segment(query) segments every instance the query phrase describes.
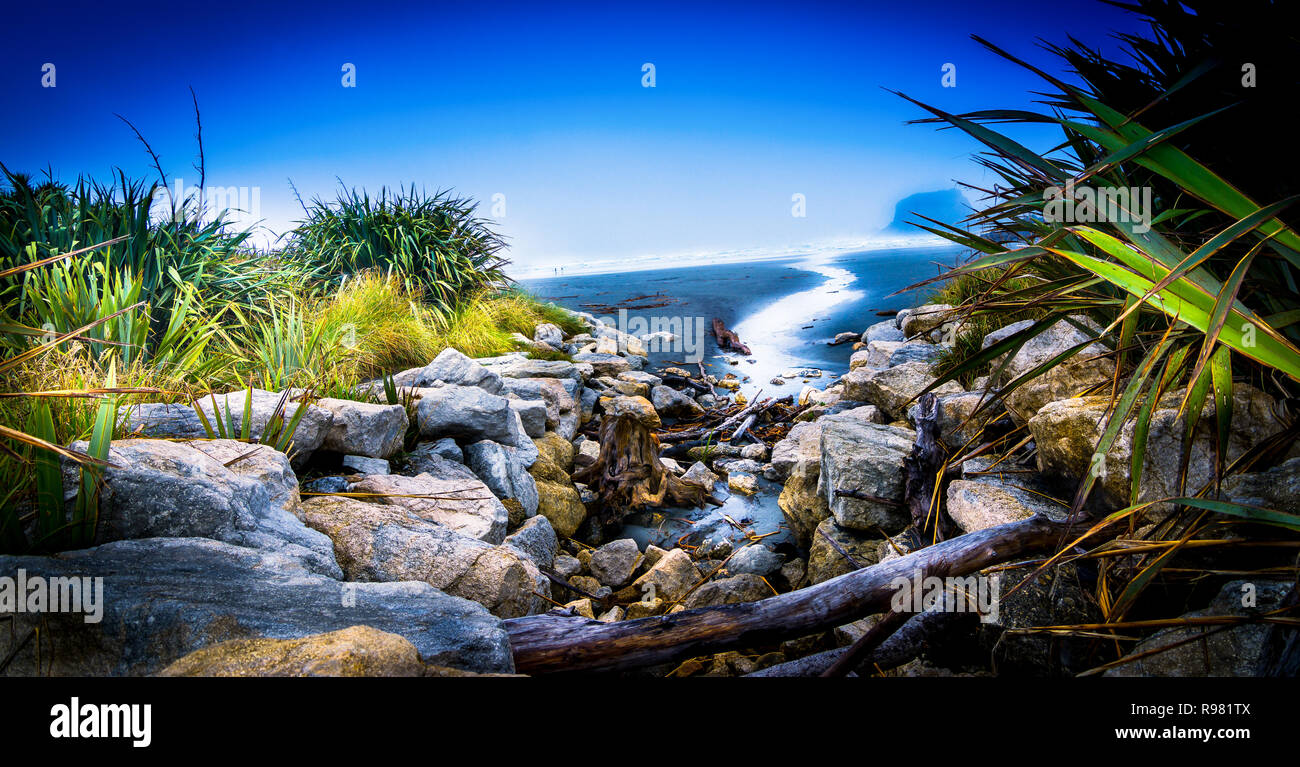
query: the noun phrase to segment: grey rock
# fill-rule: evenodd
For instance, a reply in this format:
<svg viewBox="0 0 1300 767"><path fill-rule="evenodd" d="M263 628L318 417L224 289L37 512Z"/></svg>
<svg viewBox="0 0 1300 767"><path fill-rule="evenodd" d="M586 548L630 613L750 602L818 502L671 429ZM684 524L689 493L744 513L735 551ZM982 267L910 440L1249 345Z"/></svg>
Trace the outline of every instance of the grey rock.
<svg viewBox="0 0 1300 767"><path fill-rule="evenodd" d="M539 567L551 568L555 562L558 549L558 540L555 530L544 516L536 515L525 520L523 524L505 539L504 544L518 550Z"/></svg>
<svg viewBox="0 0 1300 767"><path fill-rule="evenodd" d="M581 407L579 403L582 387L581 381L570 378L512 378L506 377L503 381L506 392L522 400L542 400L545 407L545 427L555 431L564 439L572 439L576 434L581 418Z"/></svg>
<svg viewBox="0 0 1300 767"><path fill-rule="evenodd" d="M879 370L861 367L846 374L842 380L845 398L856 401L864 401L877 406L891 418L900 419L904 416L907 406L935 380L929 365L922 362L910 362ZM936 396L965 391L955 381L949 381L932 390Z"/></svg>
<svg viewBox="0 0 1300 767"><path fill-rule="evenodd" d="M651 400L657 412L662 416L674 418L694 418L703 414L704 410L695 400L683 393L663 385L656 385L651 390Z"/></svg>
<svg viewBox="0 0 1300 767"><path fill-rule="evenodd" d="M428 387L437 382L459 386L479 388L490 394L500 394L503 388L500 375L495 371L470 358L453 348L446 348L416 376L415 387Z"/></svg>
<svg viewBox="0 0 1300 767"><path fill-rule="evenodd" d="M333 417L320 448L338 453L376 458L388 458L401 450L408 425L408 414L402 405L384 405L346 400L324 398L317 401L315 405L330 412Z"/></svg>
<svg viewBox="0 0 1300 767"><path fill-rule="evenodd" d="M146 439L125 439L112 442L107 459L113 466L104 470L99 501L99 523L94 542L160 537L200 537L277 552L300 559L310 569L334 578L341 574L328 541L298 519L299 492L297 478L285 456L266 445L252 445L232 440L197 440L186 442ZM80 488L80 472L74 463L63 462L64 502L72 504ZM73 442L72 448L85 452L86 442Z"/></svg>
<svg viewBox="0 0 1300 767"><path fill-rule="evenodd" d="M775 476L769 478L782 483L787 479L798 460L816 456L820 460L820 440L821 428L817 421L795 423L785 437L773 446L770 460Z"/></svg>
<svg viewBox="0 0 1300 767"><path fill-rule="evenodd" d="M455 471L442 475L421 474L413 477L397 475L375 475L366 477L352 485L353 492L374 494L375 504L385 504L399 507L431 522L443 525L456 532L494 544L500 544L505 538L508 520L508 511L484 484L476 478L466 478L460 473L465 467L447 461L446 466L455 467Z"/></svg>
<svg viewBox="0 0 1300 767"><path fill-rule="evenodd" d="M1020 486L1011 480L1002 481L990 476L974 480L955 480L950 483L947 493L947 512L962 531L967 533L1029 518L1036 513L1062 522L1068 515L1068 507L1051 501L1042 495Z"/></svg>
<svg viewBox="0 0 1300 767"><path fill-rule="evenodd" d="M515 416L506 398L492 394L476 386L446 385L440 387L419 389L420 396L417 411L421 435L427 438L450 436L469 441L486 439L504 443L513 443L516 439Z"/></svg>
<svg viewBox="0 0 1300 767"><path fill-rule="evenodd" d="M153 538L118 542L52 557L0 557L0 572L25 571L29 577L103 577L103 621L87 624L80 613L16 613L11 631L0 632L0 656L7 657L27 637L29 630L41 625L41 643L30 642L18 651L5 673L17 676L132 676L153 674L189 652L229 639L260 637L289 639L363 625L400 635L414 644L424 662L479 672L513 672L512 654L502 623L479 604L442 593L424 582L346 583L310 571L293 557L200 538Z"/></svg>
<svg viewBox="0 0 1300 767"><path fill-rule="evenodd" d="M871 532L878 527L888 533L898 532L910 522L910 517L902 505L904 481L903 459L910 455L915 437L911 431L868 422L845 414L822 417L821 452L821 467L818 490L824 497L832 515L839 526ZM856 492L899 503L895 505L841 495L840 491Z"/></svg>
<svg viewBox="0 0 1300 767"><path fill-rule="evenodd" d="M887 362L887 366L891 367L911 362L920 362L931 363L937 360L940 355L940 348L934 344L923 342L909 342L901 345L892 351Z"/></svg>
<svg viewBox="0 0 1300 767"><path fill-rule="evenodd" d="M1136 416L1125 421L1107 455L1094 460L1094 450L1106 424L1109 396L1092 396L1054 401L1042 407L1028 423L1038 449L1038 468L1043 474L1079 480L1089 471L1098 470L1097 486L1102 498L1115 509L1129 505ZM1182 389L1162 398L1150 417L1144 461L1137 501L1141 503L1179 496L1179 472L1186 421L1180 414ZM1255 445L1285 428L1274 415L1274 398L1246 384L1239 383L1233 386L1232 428L1225 462L1230 464ZM1191 444L1186 481L1187 488L1199 488L1214 478L1217 437L1213 398L1207 398ZM1161 514L1168 510L1169 504L1155 504L1148 513Z"/></svg>
<svg viewBox="0 0 1300 767"><path fill-rule="evenodd" d="M535 329L533 339L556 348L563 346L564 342L563 331L556 325L549 323L539 323Z"/></svg>
<svg viewBox="0 0 1300 767"><path fill-rule="evenodd" d="M434 443L423 443L406 456L407 460L404 469L398 473L408 476L415 476L425 473L438 477L478 479L476 475L463 464L463 452L450 438ZM456 449L456 460L445 457L449 452L444 444L440 449L436 446L449 441Z"/></svg>
<svg viewBox="0 0 1300 767"><path fill-rule="evenodd" d="M773 595L772 590L758 574L742 573L708 582L696 589L682 604L687 609L725 605L756 601Z"/></svg>
<svg viewBox="0 0 1300 767"><path fill-rule="evenodd" d="M347 455L342 458L342 467L361 475L381 475L390 473L390 463L385 459L354 455Z"/></svg>
<svg viewBox="0 0 1300 767"><path fill-rule="evenodd" d="M783 558L765 546L758 544L743 547L733 555L727 564L727 569L731 572L737 574L747 573L759 576L767 576L779 570L783 562Z"/></svg>
<svg viewBox="0 0 1300 767"><path fill-rule="evenodd" d="M636 542L631 538L617 539L598 548L592 554L590 565L591 574L601 583L616 589L622 587L631 580L641 554Z"/></svg>
<svg viewBox="0 0 1300 767"><path fill-rule="evenodd" d="M1067 360L1018 388L1007 397L1007 405L1015 416L1023 422L1031 418L1047 403L1078 396L1093 387L1111 381L1114 368L1113 359L1103 357L1109 350L1102 343L1092 343L1080 350ZM1102 329L1083 315L1056 321L1051 327L1025 342L1006 364L998 383L1009 382L1072 347L1098 336ZM1011 334L1006 332L1023 324L1017 323L985 336L983 349L998 340ZM1006 355L990 362L996 372ZM1082 330L1067 320L1073 320L1088 330Z"/></svg>
<svg viewBox="0 0 1300 767"><path fill-rule="evenodd" d="M467 464L497 498L513 498L523 507L525 518L537 514L539 499L537 485L518 449L487 440L468 444L464 449Z"/></svg>
<svg viewBox="0 0 1300 767"><path fill-rule="evenodd" d="M1262 623L1246 623L1218 631L1215 626L1181 626L1162 629L1133 647L1130 654L1139 655L1167 647L1171 648L1106 670L1105 676L1184 677L1247 677L1256 675L1269 625ZM1292 584L1284 581L1256 579L1232 581L1226 584L1207 608L1183 614L1184 619L1229 615L1244 616L1258 615L1279 608ZM1248 595L1255 604L1249 606L1242 605ZM1206 636L1198 641L1187 641L1202 634Z"/></svg>
<svg viewBox="0 0 1300 767"><path fill-rule="evenodd" d="M874 341L903 342L906 338L902 331L898 329L893 320L886 320L869 326L862 334L861 341L867 343Z"/></svg>
<svg viewBox="0 0 1300 767"><path fill-rule="evenodd" d="M842 549L848 553L859 566L868 567L880 561L882 541L879 537L839 526L833 518L827 518L820 523L811 539L806 574L808 585L814 585L850 572L856 569L838 550ZM838 548L829 542L828 538L834 541Z"/></svg>
<svg viewBox="0 0 1300 767"><path fill-rule="evenodd" d="M555 571L562 576L566 578L580 574L583 568L581 562L576 558L567 554L557 554L553 561Z"/></svg>
<svg viewBox="0 0 1300 767"><path fill-rule="evenodd" d="M529 438L539 438L545 434L547 427L547 411L545 401L540 399L533 400L509 399L509 406L519 414L523 428Z"/></svg>
<svg viewBox="0 0 1300 767"><path fill-rule="evenodd" d="M544 603L533 592L549 595L549 585L534 563L513 547L496 545L456 531L434 520L429 514L406 507L347 498L326 496L312 498L303 504L303 515L308 525L330 537L349 581L422 581L449 594L477 602L499 617L510 618L541 611Z"/></svg>
<svg viewBox="0 0 1300 767"><path fill-rule="evenodd" d="M573 356L574 361L589 363L593 367L595 375L615 377L634 368L629 358L622 357L616 354L598 353L584 353Z"/></svg>
<svg viewBox="0 0 1300 767"><path fill-rule="evenodd" d="M900 313L900 328L905 336L910 338L920 334L926 334L949 321L953 306L946 304L924 304L913 309L905 316Z"/></svg>

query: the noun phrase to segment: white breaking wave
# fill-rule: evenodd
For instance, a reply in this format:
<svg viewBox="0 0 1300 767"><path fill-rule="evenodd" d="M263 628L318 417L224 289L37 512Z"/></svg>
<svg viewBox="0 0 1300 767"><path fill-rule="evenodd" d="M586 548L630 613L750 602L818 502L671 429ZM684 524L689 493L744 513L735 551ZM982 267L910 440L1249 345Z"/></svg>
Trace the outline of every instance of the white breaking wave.
<svg viewBox="0 0 1300 767"><path fill-rule="evenodd" d="M506 268L507 273L514 279L534 279L558 276L572 276L630 272L703 265L713 265L773 260L800 256L817 257L843 253L951 244L948 240L933 236L901 235L866 239L845 238L803 245L799 247L661 254L580 262L533 265L511 265ZM563 272L557 274L556 268L562 268Z"/></svg>

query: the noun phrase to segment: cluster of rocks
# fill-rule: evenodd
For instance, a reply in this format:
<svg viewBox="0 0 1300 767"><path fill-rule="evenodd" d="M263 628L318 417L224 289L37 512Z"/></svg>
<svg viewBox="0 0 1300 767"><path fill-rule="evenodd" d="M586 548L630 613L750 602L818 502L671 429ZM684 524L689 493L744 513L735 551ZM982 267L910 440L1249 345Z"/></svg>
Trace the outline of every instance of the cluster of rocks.
<svg viewBox="0 0 1300 767"><path fill-rule="evenodd" d="M103 578L103 620L87 624L78 613L19 614L0 646L9 674L293 675L298 674L440 675L514 672L503 620L554 610L600 622L635 620L698 608L755 601L818 584L921 548L904 505L905 463L916 440L916 396L936 380L933 364L962 329L950 306L924 305L835 341L856 341L848 373L824 389L803 388L798 418L775 444L715 444L684 451L688 461L660 458L665 469L718 495L754 493L759 478L780 484L779 505L796 545L777 551L758 536L710 539L691 549L644 545L593 526L595 498L572 474L600 457L592 421L630 415L652 429L696 420L719 405L744 404L737 375L695 377L679 368L648 372L647 342L580 313L586 332L571 335L544 323L527 342L544 360L523 352L479 360L448 348L429 364L393 375L401 404L383 404L382 382L360 386L356 400L308 399L297 392L235 391L189 405L146 403L124 408L118 415L133 437L113 442L103 478L96 546L54 557L0 557L0 572L24 571L29 578ZM964 534L1041 514L1059 519L1068 511L1061 491L1098 465L1092 453L1101 429L1114 364L1087 318L1070 316L1043 330L968 389L952 381L935 388L939 437L952 455L970 452L987 430L1022 428L1032 441L1011 459L969 458L942 494L941 512ZM896 674L1071 673L1090 659L1083 646L1010 630L1099 620L1085 565L1069 565L1002 599L996 620L960 624L951 643L931 642L924 658L894 653ZM809 660L852 643L876 622L872 617L823 633L749 651L724 653L655 671L676 676L805 673ZM1184 427L1177 391L1154 406L1137 500L1174 496ZM1214 653L1134 664L1127 674L1238 674L1265 641L1257 625L1221 632ZM1300 495L1300 455L1268 472L1235 476L1223 484L1227 499L1277 509ZM1278 430L1271 398L1255 388L1236 386L1231 461ZM1099 503L1128 505L1134 426L1126 422L1099 475ZM1187 485L1207 482L1216 468L1211 404L1194 436ZM1083 352L1000 400L998 387L1075 345ZM218 420L236 435L247 419L251 441L207 438ZM1033 568L1011 567L1000 580L998 599ZM1272 582L1254 610L1278 603L1287 589ZM1019 322L985 337L984 348L1031 326ZM71 504L79 486L78 469L66 464L65 494ZM297 416L298 426L287 445L276 432ZM1222 596L1207 609L1233 611L1232 600ZM1153 504L1142 524L1158 522L1163 509ZM25 640L40 624L41 647ZM806 383L821 371L799 370Z"/></svg>
<svg viewBox="0 0 1300 767"><path fill-rule="evenodd" d="M169 673L227 672L209 647L231 641L231 652L254 646L294 656L348 657L369 634L344 631L358 625L398 635L378 644L389 649L414 647L422 668L508 674L513 668L501 620L540 612L553 607L551 571L566 569L559 542L576 535L588 516L589 493L570 479L576 463L593 460L599 446L577 430L602 414L634 413L655 425L704 412L693 388L675 389L644 370L644 342L580 314L589 331L566 339L555 325L539 325L533 345L572 354L572 360L535 359L522 352L477 361L449 348L428 364L393 376L402 404L384 404L382 382L361 386L355 399L309 399L301 392L233 391L186 404L142 403L121 408L118 419L130 436L112 443L103 477L95 546L55 557L0 557L0 570L41 578L104 578L105 618L97 624L56 615L40 654L33 645L18 649L39 615L21 615L1 656L16 651L5 673L142 674L159 672L191 651L208 648L203 660L170 667ZM657 583L663 606L683 595L680 550L655 567L654 550L640 555L636 584L613 580L610 553L633 542L625 539L597 559L596 573L619 588ZM66 502L73 503L80 484L79 469L70 461L64 465ZM283 425L297 421L290 439Z"/></svg>
<svg viewBox="0 0 1300 767"><path fill-rule="evenodd" d="M856 569L899 557L920 546L903 505L905 475L903 459L912 453L917 396L937 379L933 364L962 329L952 306L926 304L869 327L859 335L847 374L823 391L807 391L800 397L811 406L771 452L770 477L785 484L778 501L791 529L808 552L803 587L821 583ZM935 388L939 437L951 455L970 453L988 439L982 431L1023 427L1032 439L1021 453L1005 461L979 456L962 462L960 477L946 484L940 509L962 534L1041 515L1064 520L1074 486L1100 463L1098 502L1110 510L1130 505L1134 423L1128 420L1108 456L1092 456L1103 428L1115 362L1097 338L1101 330L1085 316L1073 316L1056 322L991 366L1000 379L978 378L969 390L951 381ZM1087 657L1068 641L1057 643L1006 629L1097 622L1100 612L1074 566L1067 566L1004 602L997 620L976 625L959 640L968 650L948 658L954 668L983 664L1002 673L1057 673L1080 670ZM1184 420L1178 411L1183 392L1175 390L1155 405L1136 499L1140 503L1176 496ZM1233 476L1222 485L1226 500L1279 509L1300 498L1300 457L1265 472ZM1234 429L1227 458L1230 462L1281 429L1272 397L1248 385L1234 386ZM1148 663L1136 673L1193 675L1238 673L1260 654L1259 629L1242 627L1226 632L1220 644L1248 652L1232 663L1169 660L1166 665ZM1186 483L1197 488L1212 480L1215 464L1212 404L1207 404L1193 439ZM1082 348L1072 358L1001 399L997 388L1076 345ZM983 338L983 349L1034 325L1030 320L1005 327ZM1241 604L1219 598L1220 614L1242 613ZM1155 523L1167 505L1149 506L1143 523ZM1000 578L1004 588L1017 582L1014 568ZM1276 598L1279 582L1269 581L1265 592ZM1054 578L1070 580L1070 587L1051 586ZM1010 422L994 423L993 418L1005 412ZM1161 641L1158 634L1135 651Z"/></svg>

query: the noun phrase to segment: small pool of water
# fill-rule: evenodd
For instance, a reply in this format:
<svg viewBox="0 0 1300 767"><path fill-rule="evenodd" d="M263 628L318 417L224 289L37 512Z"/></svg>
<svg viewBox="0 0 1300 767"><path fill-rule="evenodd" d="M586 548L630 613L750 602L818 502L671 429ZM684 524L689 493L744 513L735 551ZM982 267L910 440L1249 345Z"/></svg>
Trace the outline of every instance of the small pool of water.
<svg viewBox="0 0 1300 767"><path fill-rule="evenodd" d="M719 483L715 496L724 501L721 507L706 505L704 509L685 507L659 509L635 513L625 518L623 530L618 537L632 537L643 550L649 543L668 550L684 545L703 546L703 552L722 540L731 540L735 549L747 541L747 533L757 536L774 533L762 539L763 544L773 548L782 543L794 543L777 501L782 486L758 476L758 492L750 496L725 492L725 483Z"/></svg>

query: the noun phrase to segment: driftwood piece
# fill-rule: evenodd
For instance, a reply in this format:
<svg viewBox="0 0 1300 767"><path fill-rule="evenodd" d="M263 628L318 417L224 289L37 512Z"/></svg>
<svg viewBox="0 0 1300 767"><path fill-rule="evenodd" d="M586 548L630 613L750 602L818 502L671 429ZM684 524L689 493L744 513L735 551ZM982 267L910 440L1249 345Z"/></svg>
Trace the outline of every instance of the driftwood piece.
<svg viewBox="0 0 1300 767"><path fill-rule="evenodd" d="M573 476L574 481L587 484L599 500L598 518L603 524L618 523L628 512L651 506L689 506L702 507L708 498L708 489L697 483L680 479L665 469L659 459L660 446L653 432L632 415L622 415L617 418L605 417L602 421L599 434L600 452L595 462L576 471Z"/></svg>
<svg viewBox="0 0 1300 767"><path fill-rule="evenodd" d="M963 621L974 618L973 613L959 613L941 610L928 610L912 617L874 649L869 651L844 675L848 676L865 669L887 671L903 665L919 656L935 641L944 641L955 637L957 631L969 632L969 626ZM849 651L851 647L840 647L789 661L746 675L758 677L792 677L821 676Z"/></svg>
<svg viewBox="0 0 1300 767"><path fill-rule="evenodd" d="M720 318L714 318L712 321L712 329L717 341L719 348L723 350L731 350L746 355L750 355L751 351L739 338L734 331L728 329Z"/></svg>
<svg viewBox="0 0 1300 767"><path fill-rule="evenodd" d="M938 528L938 540L945 540L953 532L936 507L935 514L931 514L932 501L936 498L935 485L940 472L946 466L946 454L940 446L938 438L938 401L932 393L926 393L918 399L919 413L915 421L916 439L911 455L904 458L905 479L904 500L910 511L914 527L923 533Z"/></svg>
<svg viewBox="0 0 1300 767"><path fill-rule="evenodd" d="M545 614L505 620L517 671L528 674L605 671L650 666L735 648L773 643L830 629L889 608L899 580L910 580L917 575L942 577L966 575L1057 544L1064 535L1079 528L1037 516L1028 519L967 534L871 567L857 570L814 586L754 602L690 610L637 620L608 623Z"/></svg>
<svg viewBox="0 0 1300 767"><path fill-rule="evenodd" d="M820 675L824 678L840 678L859 665L866 655L880 646L912 617L912 613L901 611L890 611L877 623L853 643L842 656Z"/></svg>
<svg viewBox="0 0 1300 767"><path fill-rule="evenodd" d="M719 432L725 432L750 415L762 413L774 405L775 401L771 399L758 400L758 394L762 394L760 389L752 402L741 410L727 418L718 425L711 427L705 427L677 432L663 433L658 436L661 442L679 442L697 439L706 439Z"/></svg>

